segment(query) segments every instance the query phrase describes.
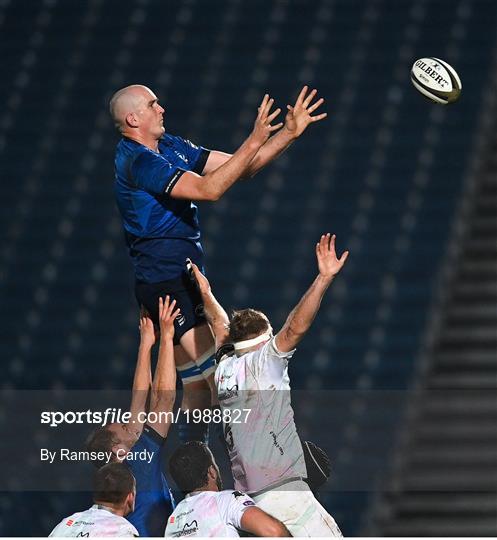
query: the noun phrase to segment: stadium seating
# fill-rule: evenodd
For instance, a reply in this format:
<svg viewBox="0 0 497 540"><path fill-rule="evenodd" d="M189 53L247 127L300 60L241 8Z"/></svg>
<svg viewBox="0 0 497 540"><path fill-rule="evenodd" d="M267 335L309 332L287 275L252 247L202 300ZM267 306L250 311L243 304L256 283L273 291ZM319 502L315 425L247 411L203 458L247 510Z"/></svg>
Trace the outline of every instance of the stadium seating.
<svg viewBox="0 0 497 540"><path fill-rule="evenodd" d="M380 536L495 536L497 532L496 510L497 506L497 405L495 395L497 389L496 342L497 262L496 238L497 228L497 142L495 135L497 120L496 77L493 69L487 89L476 147L456 216L442 273L445 277L434 303L428 340L418 368L419 376L410 400L411 413L400 437L392 474L384 493L373 506L370 532Z"/></svg>

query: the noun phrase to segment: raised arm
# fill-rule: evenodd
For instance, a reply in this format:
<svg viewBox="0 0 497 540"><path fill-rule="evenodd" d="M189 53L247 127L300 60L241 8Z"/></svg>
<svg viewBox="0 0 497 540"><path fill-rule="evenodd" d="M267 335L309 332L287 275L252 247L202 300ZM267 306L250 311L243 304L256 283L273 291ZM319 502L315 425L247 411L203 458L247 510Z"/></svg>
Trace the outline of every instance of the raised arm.
<svg viewBox="0 0 497 540"><path fill-rule="evenodd" d="M145 411L148 394L152 383L151 368L151 351L155 342L154 324L144 309L141 310L140 317L140 321L139 325L140 331L140 342L132 389L132 396L130 408L131 416L131 425L135 426L139 432L142 427L138 421L138 414Z"/></svg>
<svg viewBox="0 0 497 540"><path fill-rule="evenodd" d="M283 352L287 352L293 349L298 344L310 327L319 309L323 296L336 275L341 270L348 256L349 252L346 250L338 260L335 250L335 235L326 234L322 235L320 240L316 245L316 254L319 270L319 274L299 302L296 307L292 310L282 328L275 337L276 343L276 347Z"/></svg>
<svg viewBox="0 0 497 540"><path fill-rule="evenodd" d="M159 308L160 342L157 364L152 384L152 388L150 402L150 412L156 413L158 417L156 422L150 419L147 423L162 437L166 436L171 424L171 414L166 418L160 418L161 413L172 413L176 395L176 371L174 357L173 336L174 338L174 321L180 312L179 308L175 310L176 300L170 301L167 295L165 300L159 299Z"/></svg>
<svg viewBox="0 0 497 540"><path fill-rule="evenodd" d="M279 131L266 141L246 168L241 175L244 177L251 177L285 151L297 138L301 136L308 126L312 123L322 120L328 115L324 113L313 116L312 115L323 103L325 99L321 98L312 103L317 94L316 88L310 92L307 86L304 86L301 91L294 105L287 105L287 113L284 125ZM217 151L212 151L208 159L204 169L204 174L215 170L228 160L231 156L225 153Z"/></svg>
<svg viewBox="0 0 497 540"><path fill-rule="evenodd" d="M266 93L259 107L253 130L249 136L232 156L226 155L226 160L221 165L214 169L209 166L204 177L192 172L184 172L172 190L170 195L174 198L196 200L194 201L207 200L214 201L219 199L234 183L242 177L249 164L267 140L272 132L282 127L282 123L272 126L271 123L281 111L280 109L270 112L274 102Z"/></svg>
<svg viewBox="0 0 497 540"><path fill-rule="evenodd" d="M208 323L215 338L215 344L216 350L226 342L229 334L229 319L227 313L217 300L213 294L208 280L194 263L187 261L191 263L193 273L201 295L204 307L204 312Z"/></svg>
<svg viewBox="0 0 497 540"><path fill-rule="evenodd" d="M249 165L245 173L246 176L252 177L266 165L284 152L297 138L301 136L306 129L310 124L325 119L328 113L323 113L313 116L312 113L318 109L325 100L321 98L312 103L317 94L317 90L315 89L308 93L308 87L304 85L294 105L287 105L287 113L283 127L263 145Z"/></svg>

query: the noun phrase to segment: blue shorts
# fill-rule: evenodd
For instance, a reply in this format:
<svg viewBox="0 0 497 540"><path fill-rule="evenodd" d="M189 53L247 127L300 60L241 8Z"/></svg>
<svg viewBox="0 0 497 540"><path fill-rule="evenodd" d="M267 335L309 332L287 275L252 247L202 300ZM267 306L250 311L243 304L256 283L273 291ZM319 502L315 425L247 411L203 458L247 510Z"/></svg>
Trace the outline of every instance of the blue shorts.
<svg viewBox="0 0 497 540"><path fill-rule="evenodd" d="M192 282L186 271L177 278L156 283L151 284L138 281L135 282L135 295L139 305L145 307L156 326L159 324L159 314L158 309L159 297L170 296L170 300L176 300L176 308L180 308L181 312L180 316L175 320L175 326L174 345L179 344L180 338L193 327L198 326L206 322L201 295L198 290L196 284Z"/></svg>

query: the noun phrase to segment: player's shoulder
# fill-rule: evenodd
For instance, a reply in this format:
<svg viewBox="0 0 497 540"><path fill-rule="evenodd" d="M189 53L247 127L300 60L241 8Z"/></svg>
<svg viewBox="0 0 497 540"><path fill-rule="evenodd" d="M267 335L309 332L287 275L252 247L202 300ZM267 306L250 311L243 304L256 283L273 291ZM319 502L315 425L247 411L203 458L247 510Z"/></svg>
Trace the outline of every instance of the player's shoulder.
<svg viewBox="0 0 497 540"><path fill-rule="evenodd" d="M213 492L213 497L216 502L218 510L223 519L226 519L227 515L229 512L230 507L234 501L233 490L224 490L217 492Z"/></svg>
<svg viewBox="0 0 497 540"><path fill-rule="evenodd" d="M157 432L154 428L147 424L143 424L143 428L138 441L151 441L155 444L161 446L165 442L165 438Z"/></svg>
<svg viewBox="0 0 497 540"><path fill-rule="evenodd" d="M145 152L149 149L142 144L132 139L126 137L122 137L118 143L116 147L116 154L129 155L138 155Z"/></svg>
<svg viewBox="0 0 497 540"><path fill-rule="evenodd" d="M238 490L232 489L227 489L229 490L224 490L220 492L218 492L224 494L224 496L227 496L235 498L235 499L241 497L247 496L248 495L244 492Z"/></svg>
<svg viewBox="0 0 497 540"><path fill-rule="evenodd" d="M162 148L174 148L184 144L187 142L185 139L180 136L168 133L164 133L159 142L159 146Z"/></svg>
<svg viewBox="0 0 497 540"><path fill-rule="evenodd" d="M153 159L154 152L150 149L136 141L126 138L122 138L119 142L116 148L115 163L117 173L124 177L127 177L129 173L130 167L137 163L147 166L149 159Z"/></svg>
<svg viewBox="0 0 497 540"><path fill-rule="evenodd" d="M119 519L115 520L117 525L118 523L120 532L123 533L127 531L132 535L134 536L138 536L139 534L135 526L123 516L116 516L118 515L114 516Z"/></svg>
<svg viewBox="0 0 497 540"><path fill-rule="evenodd" d="M159 141L159 146L162 154L166 154L170 151L175 152L179 152L183 154L189 155L192 151L194 156L198 152L203 149L202 148L188 139L175 135L169 133L165 133Z"/></svg>
<svg viewBox="0 0 497 540"><path fill-rule="evenodd" d="M265 355L270 356L276 357L282 359L288 359L292 357L296 350L295 348L289 351L281 351L278 347L276 341L276 336L273 336L264 346L261 350Z"/></svg>
<svg viewBox="0 0 497 540"><path fill-rule="evenodd" d="M218 498L225 500L229 502L235 501L239 501L243 502L247 500L251 500L250 496L244 492L237 490L232 489L228 490L224 490L217 493Z"/></svg>
<svg viewBox="0 0 497 540"><path fill-rule="evenodd" d="M117 531L121 537L130 536L138 536L138 532L134 525L125 518L103 509L101 509L96 520L96 528L102 532L109 530L117 530Z"/></svg>
<svg viewBox="0 0 497 540"><path fill-rule="evenodd" d="M237 358L239 366L243 365L250 370L254 366L259 366L266 362L268 356L271 356L271 349L269 349L270 341L263 345L259 348L246 352Z"/></svg>
<svg viewBox="0 0 497 540"><path fill-rule="evenodd" d="M128 525L132 526L130 522L124 517L107 511L106 515L102 519L107 519L123 525Z"/></svg>
<svg viewBox="0 0 497 540"><path fill-rule="evenodd" d="M218 493L218 506L221 514L227 518L232 517L234 512L237 516L251 506L255 506L255 503L249 495L241 491L230 489L232 490L225 490Z"/></svg>
<svg viewBox="0 0 497 540"><path fill-rule="evenodd" d="M225 355L218 364L215 377L217 381L222 382L229 379L235 378L242 375L247 369L252 370L252 365L260 363L263 356L263 348L247 352L239 356L236 354Z"/></svg>
<svg viewBox="0 0 497 540"><path fill-rule="evenodd" d="M236 362L237 358L235 354L224 354L219 360L216 369L215 375L216 379L219 375L229 372L233 371L234 366Z"/></svg>
<svg viewBox="0 0 497 540"><path fill-rule="evenodd" d="M246 353L239 358L244 358L245 369L255 381L258 389L280 388L282 383L287 376L288 368L288 360L293 355L293 351L287 353L278 350L275 344L275 338L273 337L258 349Z"/></svg>
<svg viewBox="0 0 497 540"><path fill-rule="evenodd" d="M227 353L229 354L224 354L220 357L218 362L217 369L218 370L224 371L224 370L228 369L235 363L237 358L236 354L232 353Z"/></svg>
<svg viewBox="0 0 497 540"><path fill-rule="evenodd" d="M64 523L68 525L68 526L79 519L83 518L92 511L92 507L91 507L87 509L79 512L76 512L62 520L60 524Z"/></svg>
<svg viewBox="0 0 497 540"><path fill-rule="evenodd" d="M85 512L81 511L82 512L78 512L71 514L73 515L68 516L63 519L56 525L52 531L49 536L52 537L64 536L64 534L72 525L78 521Z"/></svg>
<svg viewBox="0 0 497 540"><path fill-rule="evenodd" d="M224 355L217 367L215 373L215 381L216 385L228 385L232 384L232 381L236 381L239 378L240 374L244 369L244 361L243 357L239 357L235 354L230 355Z"/></svg>
<svg viewBox="0 0 497 540"><path fill-rule="evenodd" d="M240 496L244 495L244 493L233 489L226 489L228 490L224 490L217 492L217 495L221 497L232 497L236 498Z"/></svg>
<svg viewBox="0 0 497 540"><path fill-rule="evenodd" d="M197 504L207 505L209 501L213 502L214 501L220 506L228 506L233 497L234 490L210 491L206 490L199 493L196 497L199 500L192 499L190 502Z"/></svg>

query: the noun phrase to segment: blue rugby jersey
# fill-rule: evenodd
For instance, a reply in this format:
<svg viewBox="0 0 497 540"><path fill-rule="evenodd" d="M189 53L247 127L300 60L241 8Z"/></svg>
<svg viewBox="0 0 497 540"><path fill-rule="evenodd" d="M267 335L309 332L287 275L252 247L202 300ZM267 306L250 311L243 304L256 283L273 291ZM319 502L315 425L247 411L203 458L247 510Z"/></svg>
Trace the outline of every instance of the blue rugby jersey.
<svg viewBox="0 0 497 540"><path fill-rule="evenodd" d="M136 481L136 489L135 508L133 512L126 516L127 520L135 526L141 537L163 537L168 517L173 512L175 505L173 497L162 469L162 449L165 439L149 426L145 424L142 434L131 450L134 454L145 450L154 454L150 463L142 459L127 460L126 462L134 476Z"/></svg>
<svg viewBox="0 0 497 540"><path fill-rule="evenodd" d="M186 200L174 199L169 195L184 171L193 171L201 175L210 151L178 136L166 134L160 140L158 153L137 142L127 138L121 139L116 148L115 165L115 193L118 207L122 216L126 242L133 263L136 279L146 283L155 283L175 278L181 274L184 269L186 257L190 258L202 268L203 256L197 206L192 201Z"/></svg>

